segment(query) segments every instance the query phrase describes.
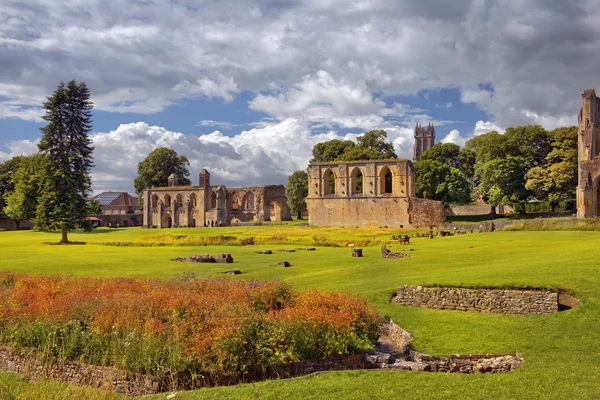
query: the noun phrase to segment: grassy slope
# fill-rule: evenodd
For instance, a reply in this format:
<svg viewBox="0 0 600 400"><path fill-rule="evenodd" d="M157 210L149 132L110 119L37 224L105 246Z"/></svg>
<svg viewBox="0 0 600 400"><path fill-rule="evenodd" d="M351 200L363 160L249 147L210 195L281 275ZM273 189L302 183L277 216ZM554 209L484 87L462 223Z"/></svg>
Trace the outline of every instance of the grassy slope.
<svg viewBox="0 0 600 400"><path fill-rule="evenodd" d="M136 240L141 236L155 236L165 231L131 229L118 231L73 235L71 239L87 241L85 246L48 246L40 243L49 240L58 240L58 235L29 232L0 232L0 268L25 273L68 273L80 276L125 276L168 277L191 270L200 276L212 276L231 267L243 270L242 278L270 279L275 278L286 280L301 289L317 288L326 290L351 292L365 296L381 311L415 334L414 347L429 354L523 352L526 362L520 370L502 375L452 375L386 371L336 372L281 382L274 381L223 388L211 388L180 395L176 398L378 398L399 395L403 398L597 398L600 394L600 347L597 343L596 332L600 322L600 232L501 232L431 239L417 239L409 246L392 245L392 250L412 248L411 258L400 260L381 260L378 247L364 248L364 259L351 259L348 248L319 247L315 252L278 253L277 249L302 247L306 245L191 247L117 247L92 245L93 241ZM389 305L390 296L399 284L499 285L562 287L573 291L581 298L581 305L571 311L545 316L505 316L405 308ZM314 228L265 226L211 229L177 229L173 233L186 235L287 236L308 244L313 235L328 236L333 239L356 240L371 238L384 239L397 232L384 230L318 229ZM236 263L232 265L175 263L168 260L178 255L223 253L232 253ZM63 386L50 383L24 386L45 393L56 393L58 398L78 397ZM13 375L0 375L0 383L16 385ZM290 261L292 268L279 268L274 265L281 260ZM272 255L258 255L258 251L268 248L276 252Z"/></svg>

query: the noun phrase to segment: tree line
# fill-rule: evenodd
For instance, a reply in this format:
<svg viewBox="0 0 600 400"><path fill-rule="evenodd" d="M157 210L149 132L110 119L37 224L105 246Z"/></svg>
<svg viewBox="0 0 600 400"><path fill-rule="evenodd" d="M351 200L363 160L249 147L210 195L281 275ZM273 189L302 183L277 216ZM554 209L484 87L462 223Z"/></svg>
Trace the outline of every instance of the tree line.
<svg viewBox="0 0 600 400"><path fill-rule="evenodd" d="M90 201L91 185L90 170L93 166L93 149L92 142L88 135L92 128L91 112L93 105L90 99L90 92L85 83L72 80L66 84L62 82L44 104L45 113L42 117L48 124L41 128L42 136L38 145L38 153L30 156L17 156L0 164L0 216L5 216L18 222L27 219L33 219L37 230L51 231L58 230L62 231L61 243L68 243L68 231L74 227L82 224L94 206Z"/></svg>
<svg viewBox="0 0 600 400"><path fill-rule="evenodd" d="M489 204L493 213L497 205L508 205L525 214L527 203L540 202L547 204L553 213L560 206L565 209L573 209L577 182L577 126L563 127L548 131L538 125L511 127L503 135L495 131L471 138L462 149L454 143L438 143L423 153L420 159L414 163L416 179L415 184L417 197L441 201L446 205L460 205L482 202ZM320 143L312 147L313 162L391 159L397 158L384 130L368 132L357 138L357 142L336 139ZM304 170L293 172L288 179L286 193L292 212L300 218L307 211L304 199L308 194L308 176Z"/></svg>

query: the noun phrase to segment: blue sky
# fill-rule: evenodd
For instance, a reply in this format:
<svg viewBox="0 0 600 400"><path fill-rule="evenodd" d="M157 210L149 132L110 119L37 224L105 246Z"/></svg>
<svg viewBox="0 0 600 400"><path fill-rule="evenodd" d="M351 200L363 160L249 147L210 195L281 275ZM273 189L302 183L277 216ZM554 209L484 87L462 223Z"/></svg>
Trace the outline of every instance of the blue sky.
<svg viewBox="0 0 600 400"><path fill-rule="evenodd" d="M393 3L385 0L205 1L114 0L108 3L94 0L30 1L7 0L0 3L0 160L35 151L40 132L43 101L61 81L73 79L87 82L95 104L94 123L95 167L92 172L94 190L131 190L138 162L156 147L167 146L190 158L193 183L200 168L209 168L215 183L237 186L284 182L292 171L306 168L313 144L335 138L352 139L371 129L385 129L400 157L411 157L415 122L436 125L436 140L463 144L474 135L524 124L540 124L549 129L576 123L582 89L598 86L600 58L600 4L598 0L561 1L523 0L490 1L476 0L405 0Z"/></svg>

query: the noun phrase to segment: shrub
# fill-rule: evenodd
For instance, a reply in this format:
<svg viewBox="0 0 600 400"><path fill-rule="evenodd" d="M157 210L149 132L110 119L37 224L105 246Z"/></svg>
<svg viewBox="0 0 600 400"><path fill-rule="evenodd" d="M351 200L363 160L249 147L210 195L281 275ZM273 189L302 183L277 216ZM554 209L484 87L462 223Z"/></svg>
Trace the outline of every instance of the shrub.
<svg viewBox="0 0 600 400"><path fill-rule="evenodd" d="M168 280L116 279L91 279L57 276L41 276L37 277L0 272L0 342L14 347L32 349L49 361L58 358L124 368L130 371L175 377L182 373L208 377L211 382L227 382L228 378L248 373L264 375L286 363L311 358L319 358L368 351L376 340L381 318L365 301L348 295L324 293L313 291L299 295L292 291L288 285L279 281L238 280L227 278L198 280L191 273Z"/></svg>

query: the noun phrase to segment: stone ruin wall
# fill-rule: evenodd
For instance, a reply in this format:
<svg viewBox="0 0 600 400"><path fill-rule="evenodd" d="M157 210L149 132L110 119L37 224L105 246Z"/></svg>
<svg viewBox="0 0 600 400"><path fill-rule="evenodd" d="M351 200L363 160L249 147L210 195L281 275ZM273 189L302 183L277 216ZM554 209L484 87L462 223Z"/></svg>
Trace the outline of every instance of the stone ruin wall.
<svg viewBox="0 0 600 400"><path fill-rule="evenodd" d="M405 306L445 310L472 311L476 312L506 314L548 314L558 312L559 308L558 293L547 291L522 290L484 289L475 289L444 287L400 286L392 300L393 304Z"/></svg>
<svg viewBox="0 0 600 400"><path fill-rule="evenodd" d="M313 163L308 166L308 195L306 200L310 225L321 226L360 227L425 227L441 225L446 220L441 202L415 198L415 175L412 163L404 159L389 160ZM358 192L356 183L359 171L362 176L362 191ZM385 185L385 175L391 172L391 189ZM329 187L329 178L331 174L335 189L332 193Z"/></svg>
<svg viewBox="0 0 600 400"><path fill-rule="evenodd" d="M194 378L185 374L173 380L169 377L161 378L148 374L131 373L117 368L94 365L71 361L58 361L51 363L45 362L34 353L18 352L4 346L0 346L0 370L23 374L32 380L51 379L79 386L87 386L111 391L128 396L145 396L175 390L192 390L220 384L233 384L263 380L267 378L286 378L304 375L320 371L360 369L369 367L364 354L356 354L335 356L328 359L302 360L285 365L266 376L258 374L242 374L228 378L227 382L211 382L202 378Z"/></svg>

